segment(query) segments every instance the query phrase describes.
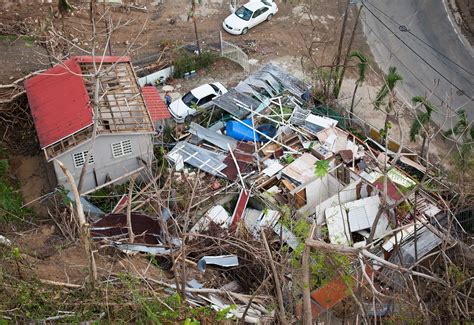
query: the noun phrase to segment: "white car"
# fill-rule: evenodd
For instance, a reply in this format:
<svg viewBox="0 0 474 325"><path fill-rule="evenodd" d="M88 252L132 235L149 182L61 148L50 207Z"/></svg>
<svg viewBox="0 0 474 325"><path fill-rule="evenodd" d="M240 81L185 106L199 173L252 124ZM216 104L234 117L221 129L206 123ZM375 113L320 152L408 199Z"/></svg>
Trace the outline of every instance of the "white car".
<svg viewBox="0 0 474 325"><path fill-rule="evenodd" d="M198 87L190 91L180 98L171 103L169 107L169 111L178 124L179 123L190 121L192 117L197 114L199 108L205 108L205 105L212 101L215 98L227 92L227 90L221 83L217 82L215 83L205 84Z"/></svg>
<svg viewBox="0 0 474 325"><path fill-rule="evenodd" d="M229 33L235 35L246 35L249 29L265 21L270 21L274 15L278 12L278 6L271 0L253 0L239 8L225 19L223 23L223 28Z"/></svg>

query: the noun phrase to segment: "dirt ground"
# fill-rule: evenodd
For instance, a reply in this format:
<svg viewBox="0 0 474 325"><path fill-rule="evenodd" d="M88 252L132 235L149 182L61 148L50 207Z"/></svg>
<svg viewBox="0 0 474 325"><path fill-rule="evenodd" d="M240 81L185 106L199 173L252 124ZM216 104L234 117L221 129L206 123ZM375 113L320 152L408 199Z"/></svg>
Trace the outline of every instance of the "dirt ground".
<svg viewBox="0 0 474 325"><path fill-rule="evenodd" d="M41 154L38 156L16 156L10 157L10 163L12 167L12 171L16 176L21 186L22 197L24 204L28 204L28 207L33 208L36 213L43 216L47 216L47 212L44 206L35 200L49 192L51 187L48 181L44 160L44 156Z"/></svg>
<svg viewBox="0 0 474 325"><path fill-rule="evenodd" d="M333 56L338 38L338 29L344 10L344 1L325 1L319 0L307 1L278 1L279 11L272 21L261 24L253 29L245 36L235 36L225 33L221 26L223 20L230 12L227 0L203 0L196 13L199 37L203 43L219 43L219 30L223 33L224 39L245 48L252 44L249 55L253 59L262 63L276 58L288 56L298 60L305 51L305 43L313 41L322 43L314 48L319 60L328 59ZM70 49L73 54L82 54L78 47L89 50L91 46L90 33L84 30L89 23L88 6L78 1L71 1L78 8L62 20L57 13L56 6L38 1L23 1L0 4L0 27L5 26L2 33L19 31L34 38L26 40L0 36L0 53L4 53L3 58L3 73L0 77L0 82L4 83L22 76L41 67L47 67L49 63L44 54L44 49L38 44L42 34L41 28L48 19L59 31L64 23L64 37L74 41L77 46ZM188 19L189 1L184 0L168 1L161 5L153 6L150 1L137 1L148 9L144 12L135 10L126 11L122 8L111 6L116 24L127 22L127 26L123 26L113 33L111 41L113 55L122 55L128 47L132 48L130 54L136 60L159 52L164 44L188 43L194 41L194 32L193 25ZM369 52L360 30L355 37L354 48ZM348 20L348 27L353 25L353 13ZM307 6L305 2L310 2L312 6Z"/></svg>
<svg viewBox="0 0 474 325"><path fill-rule="evenodd" d="M39 279L76 284L82 284L86 275L88 274L88 262L83 246L72 243L66 243L57 235L55 226L47 225L43 225L26 232L10 237L15 247L19 247L22 254L23 262ZM102 247L99 254L95 253L98 271L102 277L106 277L111 274L117 274L127 272L139 276L148 276L157 279L165 279L164 273L159 269L151 265L149 260L140 255L124 256L114 256L115 252L111 251L112 255L104 254L104 250Z"/></svg>

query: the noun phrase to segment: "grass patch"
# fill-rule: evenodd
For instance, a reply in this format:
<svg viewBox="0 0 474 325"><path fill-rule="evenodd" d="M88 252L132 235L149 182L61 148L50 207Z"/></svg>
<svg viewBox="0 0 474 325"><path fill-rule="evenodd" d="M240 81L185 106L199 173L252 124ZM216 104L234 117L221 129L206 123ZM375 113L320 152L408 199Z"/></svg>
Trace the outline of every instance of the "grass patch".
<svg viewBox="0 0 474 325"><path fill-rule="evenodd" d="M25 216L31 214L31 210L29 209L22 208L23 203L19 185L17 181L11 176L10 166L4 150L0 150L0 222L7 223L12 222L16 222L19 220L23 220Z"/></svg>
<svg viewBox="0 0 474 325"><path fill-rule="evenodd" d="M2 41L12 43L20 40L23 41L25 46L30 47L34 44L35 40L36 39L32 36L24 35L0 35L0 41Z"/></svg>

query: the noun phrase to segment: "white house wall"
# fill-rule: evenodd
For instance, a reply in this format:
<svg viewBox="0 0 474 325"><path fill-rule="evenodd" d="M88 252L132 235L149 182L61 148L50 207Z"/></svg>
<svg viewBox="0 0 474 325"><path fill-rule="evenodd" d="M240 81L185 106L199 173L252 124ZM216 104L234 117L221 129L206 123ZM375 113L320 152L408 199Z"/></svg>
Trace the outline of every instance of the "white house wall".
<svg viewBox="0 0 474 325"><path fill-rule="evenodd" d="M326 200L321 202L320 204L316 205L315 210L316 216L324 216L325 210L328 208L332 207L349 202L354 201L358 199L357 194L357 187L360 182L361 184L361 179L357 180L359 181L355 181L346 186L347 187L342 188L338 196L337 193ZM366 184L363 184L361 191L361 198L369 197ZM376 195L377 191L372 191L372 196Z"/></svg>
<svg viewBox="0 0 474 325"><path fill-rule="evenodd" d="M105 183L109 180L114 180L143 166L138 157L142 159L150 166L153 156L153 149L151 136L146 134L122 135L103 135L96 138L92 152L95 163L87 165L87 171L81 192L86 192L95 188ZM87 142L78 146L72 150L56 158L65 165L74 177L77 185L79 180L82 167L75 168L73 158L73 154L89 150L90 142ZM132 153L125 156L114 158L112 152L112 144L129 139L131 141ZM70 188L63 173L57 164L54 164L58 185L62 185L67 188ZM127 181L127 178L118 180L119 184ZM96 177L93 175L95 170Z"/></svg>
<svg viewBox="0 0 474 325"><path fill-rule="evenodd" d="M330 174L321 177L306 185L304 188L306 192L306 205L302 207L298 210L303 215L308 213L312 214L314 212L314 208L319 204L323 202L336 193L337 193L338 188L342 188L342 186L336 178Z"/></svg>

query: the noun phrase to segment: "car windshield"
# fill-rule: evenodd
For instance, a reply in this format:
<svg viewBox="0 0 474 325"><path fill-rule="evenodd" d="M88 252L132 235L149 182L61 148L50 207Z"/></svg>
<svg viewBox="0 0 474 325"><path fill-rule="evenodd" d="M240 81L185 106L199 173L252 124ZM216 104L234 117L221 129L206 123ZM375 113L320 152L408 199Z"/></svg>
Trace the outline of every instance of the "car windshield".
<svg viewBox="0 0 474 325"><path fill-rule="evenodd" d="M249 21L253 13L253 12L244 6L241 7L235 11L235 15L242 19L246 21Z"/></svg>
<svg viewBox="0 0 474 325"><path fill-rule="evenodd" d="M188 106L191 107L193 105L198 103L198 99L190 92L189 92L182 97L182 101Z"/></svg>

